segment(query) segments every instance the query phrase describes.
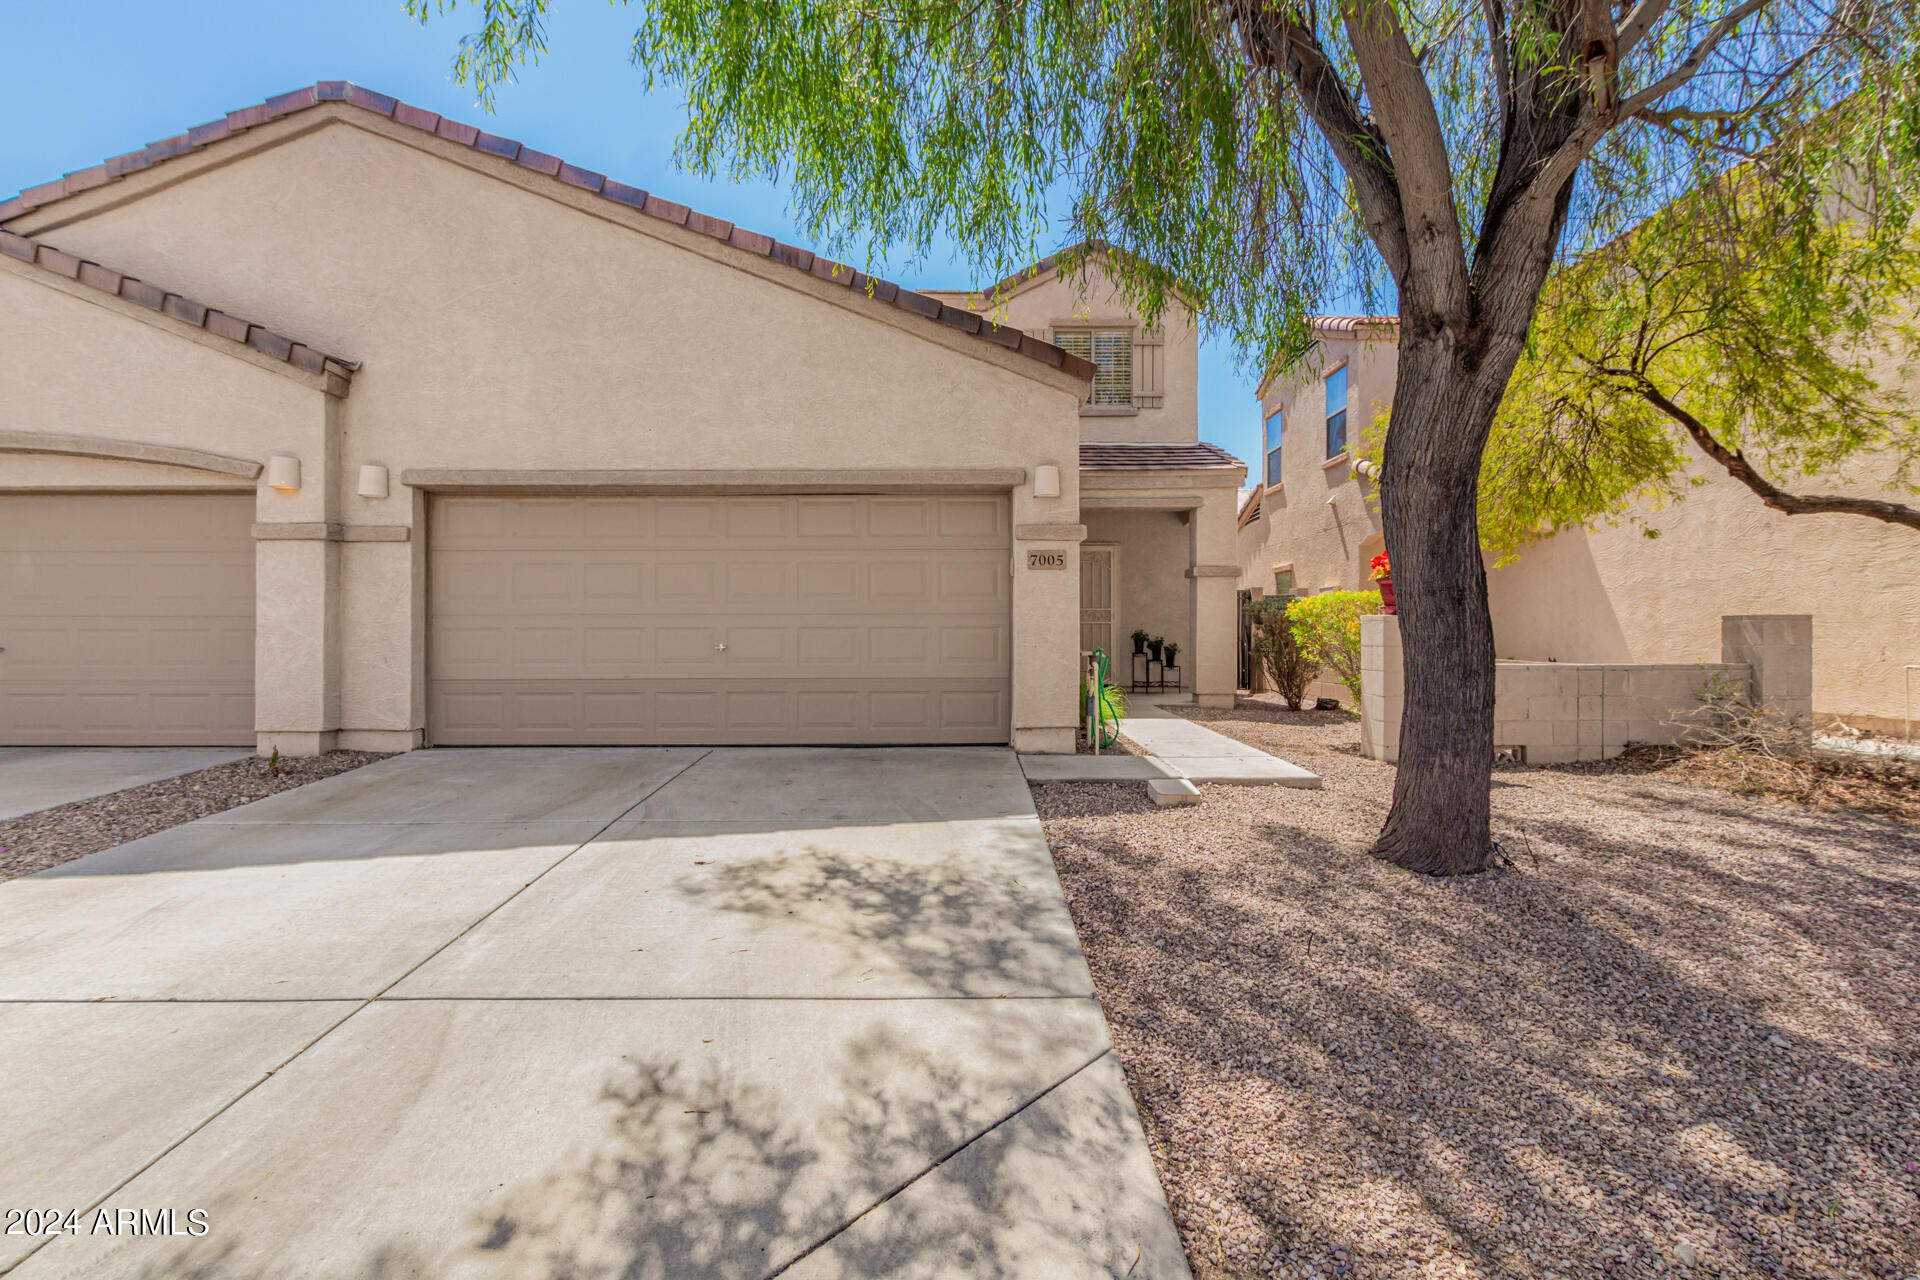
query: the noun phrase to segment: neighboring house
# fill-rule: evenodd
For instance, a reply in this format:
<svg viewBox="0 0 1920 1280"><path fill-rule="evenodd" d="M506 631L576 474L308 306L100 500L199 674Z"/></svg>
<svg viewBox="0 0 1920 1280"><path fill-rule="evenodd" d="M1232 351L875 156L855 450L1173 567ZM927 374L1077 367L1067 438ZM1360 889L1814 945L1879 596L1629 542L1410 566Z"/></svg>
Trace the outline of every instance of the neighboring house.
<svg viewBox="0 0 1920 1280"><path fill-rule="evenodd" d="M1911 531L1857 516L1782 516L1703 459L1685 499L1611 526L1574 528L1523 550L1511 564L1489 570L1489 597L1499 658L1599 663L1694 663L1720 660L1722 615L1811 613L1814 618L1814 714L1818 727L1838 718L1858 727L1901 732L1906 664L1920 663L1920 593L1914 585L1915 540ZM1241 586L1251 595L1364 586L1371 557L1384 546L1370 479L1354 476L1350 462L1330 460L1325 421L1340 408L1337 380L1345 373L1345 438L1352 443L1391 403L1396 358L1395 323L1388 317L1343 317L1316 321L1316 345L1302 360L1269 378L1261 390L1267 455L1258 512L1240 531ZM1853 475L1821 477L1812 486L1873 494L1875 470L1869 463Z"/></svg>
<svg viewBox="0 0 1920 1280"><path fill-rule="evenodd" d="M1191 332L1154 339L1103 306L1077 310L1039 279L1016 288L1004 326L467 126L336 81L278 97L0 204L0 743L244 743L289 752L452 744L1008 742L1023 750L1072 751L1080 648L1098 615L1082 591L1082 536L1113 609L1097 637L1117 650L1136 623L1184 639L1189 682L1206 701L1232 699L1233 493L1243 468L1195 439ZM1136 378L1116 381L1118 330Z"/></svg>
<svg viewBox="0 0 1920 1280"><path fill-rule="evenodd" d="M1396 362L1393 317L1321 317L1313 320L1314 346L1300 360L1266 377L1259 389L1263 421L1257 514L1242 524L1240 542L1244 587L1259 596L1314 594L1325 590L1361 588L1368 580L1368 563L1384 546L1378 516L1370 504L1374 485L1355 465L1362 436L1391 401Z"/></svg>
<svg viewBox="0 0 1920 1280"><path fill-rule="evenodd" d="M1189 311L1176 309L1148 328L1128 309L1103 268L1109 249L1096 250L1084 273L1062 270L1048 258L982 291L928 294L1090 359L1097 368L1090 393L1079 409L1079 506L1085 533L1081 557L1081 646L1110 653L1113 683L1126 684L1133 675L1131 633L1140 629L1180 645L1181 681L1201 705L1231 706L1238 673L1234 599L1239 570L1235 550L1237 504L1246 466L1221 449L1198 441L1198 334Z"/></svg>

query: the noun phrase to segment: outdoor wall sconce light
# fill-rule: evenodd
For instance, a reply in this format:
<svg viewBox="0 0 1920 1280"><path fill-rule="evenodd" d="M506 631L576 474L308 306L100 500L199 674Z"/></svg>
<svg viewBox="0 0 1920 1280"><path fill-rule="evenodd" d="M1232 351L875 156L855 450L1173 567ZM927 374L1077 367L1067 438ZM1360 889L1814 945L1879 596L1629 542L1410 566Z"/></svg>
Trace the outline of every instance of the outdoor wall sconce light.
<svg viewBox="0 0 1920 1280"><path fill-rule="evenodd" d="M275 490L284 493L298 492L301 487L301 466L299 458L289 455L275 455L269 459L267 466L267 484Z"/></svg>
<svg viewBox="0 0 1920 1280"><path fill-rule="evenodd" d="M1060 467L1053 465L1040 465L1035 468L1033 493L1036 498L1058 498L1061 494L1061 484Z"/></svg>
<svg viewBox="0 0 1920 1280"><path fill-rule="evenodd" d="M1369 459L1360 459L1353 464L1353 470L1363 478L1378 481L1380 469Z"/></svg>
<svg viewBox="0 0 1920 1280"><path fill-rule="evenodd" d="M389 497L389 471L385 466L368 464L360 467L357 491L359 497L370 499L383 499Z"/></svg>

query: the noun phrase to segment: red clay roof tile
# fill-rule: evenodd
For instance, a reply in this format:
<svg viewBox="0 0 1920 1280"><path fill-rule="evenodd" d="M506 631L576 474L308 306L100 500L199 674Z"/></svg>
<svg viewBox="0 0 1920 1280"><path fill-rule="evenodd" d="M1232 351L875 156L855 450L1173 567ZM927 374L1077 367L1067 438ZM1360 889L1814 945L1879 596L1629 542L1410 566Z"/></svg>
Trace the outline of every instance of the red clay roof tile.
<svg viewBox="0 0 1920 1280"><path fill-rule="evenodd" d="M327 355L270 331L140 280L26 237L0 229L0 253L69 279L84 286L163 313L176 320L234 342L241 343L312 372L333 372L349 377L358 367L356 363Z"/></svg>
<svg viewBox="0 0 1920 1280"><path fill-rule="evenodd" d="M429 132L435 131L441 119L437 114L403 103L397 103L392 117L400 123Z"/></svg>
<svg viewBox="0 0 1920 1280"><path fill-rule="evenodd" d="M0 203L0 224L57 200L323 102L346 103L461 145L499 156L656 217L723 240L738 249L863 292L877 300L940 322L1084 379L1093 377L1093 365L1046 343L987 322L970 312L943 307L936 300L746 229L551 156L346 81L322 81L225 114L223 118L118 157L56 183L44 184ZM247 327L216 311L204 311L206 328L246 342ZM1014 279L1027 278L1052 262L1049 258ZM285 341L272 334L276 350ZM238 334L224 331L237 324Z"/></svg>
<svg viewBox="0 0 1920 1280"><path fill-rule="evenodd" d="M523 166L550 176L557 176L562 161L557 157L522 146L515 160Z"/></svg>
<svg viewBox="0 0 1920 1280"><path fill-rule="evenodd" d="M119 296L124 299L154 310L161 310L166 296L166 291L143 281L126 276L120 281Z"/></svg>
<svg viewBox="0 0 1920 1280"><path fill-rule="evenodd" d="M569 164L563 161L556 176L563 182L597 193L601 191L606 181L605 175Z"/></svg>

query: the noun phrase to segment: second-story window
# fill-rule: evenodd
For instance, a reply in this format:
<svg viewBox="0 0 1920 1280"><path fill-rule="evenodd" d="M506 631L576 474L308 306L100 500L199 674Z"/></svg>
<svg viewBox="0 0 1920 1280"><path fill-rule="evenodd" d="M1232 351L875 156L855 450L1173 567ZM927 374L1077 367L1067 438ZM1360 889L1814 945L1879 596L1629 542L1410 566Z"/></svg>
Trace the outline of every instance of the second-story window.
<svg viewBox="0 0 1920 1280"><path fill-rule="evenodd" d="M1347 367L1343 365L1325 378L1326 438L1326 458L1333 458L1346 449L1347 389Z"/></svg>
<svg viewBox="0 0 1920 1280"><path fill-rule="evenodd" d="M1283 411L1277 410L1266 419L1266 459L1265 484L1270 488L1280 486L1282 482Z"/></svg>
<svg viewBox="0 0 1920 1280"><path fill-rule="evenodd" d="M1133 332L1129 329L1061 329L1054 332L1054 345L1092 362L1097 370L1087 404L1096 407L1132 407L1134 403L1133 388Z"/></svg>

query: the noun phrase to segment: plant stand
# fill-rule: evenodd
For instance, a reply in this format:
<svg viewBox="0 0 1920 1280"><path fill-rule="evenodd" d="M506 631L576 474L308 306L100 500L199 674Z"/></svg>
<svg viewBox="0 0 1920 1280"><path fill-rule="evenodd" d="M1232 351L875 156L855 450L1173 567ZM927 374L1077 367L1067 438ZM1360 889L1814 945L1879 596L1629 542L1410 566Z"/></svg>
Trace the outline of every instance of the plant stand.
<svg viewBox="0 0 1920 1280"><path fill-rule="evenodd" d="M1183 670L1178 664L1163 664L1162 673L1161 690L1179 692L1183 685Z"/></svg>
<svg viewBox="0 0 1920 1280"><path fill-rule="evenodd" d="M1153 658L1149 656L1146 665L1146 678L1144 682L1144 692L1159 692L1164 686L1164 665L1162 660Z"/></svg>
<svg viewBox="0 0 1920 1280"><path fill-rule="evenodd" d="M1145 653L1142 651L1133 653L1130 672L1129 692L1140 693L1149 692L1150 661Z"/></svg>

